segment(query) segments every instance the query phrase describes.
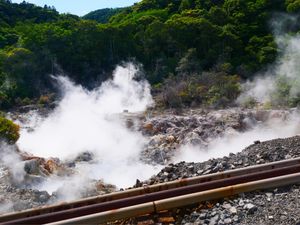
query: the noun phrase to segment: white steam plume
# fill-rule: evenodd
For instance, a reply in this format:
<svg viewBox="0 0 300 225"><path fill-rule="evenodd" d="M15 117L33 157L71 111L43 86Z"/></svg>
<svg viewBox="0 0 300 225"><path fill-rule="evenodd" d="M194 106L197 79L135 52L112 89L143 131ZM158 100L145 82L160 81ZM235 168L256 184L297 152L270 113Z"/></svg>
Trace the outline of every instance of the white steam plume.
<svg viewBox="0 0 300 225"><path fill-rule="evenodd" d="M262 74L258 74L253 81L247 81L243 87L244 91L238 99L238 102L242 104L246 102L250 99L252 99L260 103L266 103L271 102L274 104L283 104L287 105L288 101L300 97L300 34L290 35L284 31L284 27L288 25L284 23L290 22L294 23L298 20L294 17L285 15L279 15L282 19L281 21L277 20L272 22L277 45L281 54L275 63L269 67L268 71Z"/></svg>
<svg viewBox="0 0 300 225"><path fill-rule="evenodd" d="M15 146L13 146L9 145L4 142L0 142L0 161L1 165L7 168L8 168L10 174L13 182L16 184L21 184L24 180L25 175L24 166L24 161L23 163L20 156L16 151L16 150ZM0 174L0 179L1 177L1 172Z"/></svg>
<svg viewBox="0 0 300 225"><path fill-rule="evenodd" d="M202 149L198 146L194 146L188 145L184 146L179 150L180 154L176 157L175 161L178 162L182 161L195 162L200 162L208 160L212 158L217 158L230 155L228 153L235 153L239 152L243 149L254 143L254 141L265 141L278 138L285 138L300 134L300 117L299 112L294 112L286 118L283 117L279 118L269 118L266 122L262 123L258 123L251 129L245 132L229 132L222 137L214 140L210 143L207 149Z"/></svg>
<svg viewBox="0 0 300 225"><path fill-rule="evenodd" d="M122 187L133 185L136 179L145 179L155 173L155 168L143 165L139 161L139 154L143 147L146 141L142 134L128 129L120 118L119 114L126 110L130 112L137 112L146 110L147 107L152 105L153 101L150 92L150 85L145 81L135 81L134 78L137 72L137 68L130 63L126 67L118 66L114 72L113 79L105 82L97 89L89 91L80 86L74 85L68 78L62 77L57 78L62 87L65 94L55 111L30 133L22 129L20 141L17 143L22 150L27 151L35 155L45 157L58 157L66 160L76 156L83 152L91 152L95 157L94 162L78 168L80 176L87 176L90 178L102 179L106 182Z"/></svg>

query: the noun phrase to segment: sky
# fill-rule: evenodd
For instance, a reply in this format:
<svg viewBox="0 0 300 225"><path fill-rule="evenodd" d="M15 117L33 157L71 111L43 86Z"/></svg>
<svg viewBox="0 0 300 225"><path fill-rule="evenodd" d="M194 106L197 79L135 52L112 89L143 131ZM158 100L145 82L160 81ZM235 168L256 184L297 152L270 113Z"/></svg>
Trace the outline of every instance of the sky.
<svg viewBox="0 0 300 225"><path fill-rule="evenodd" d="M92 11L103 8L111 8L128 6L132 5L136 2L141 1L139 0L26 0L26 2L29 2L40 6L44 6L45 4L49 6L53 6L61 13L69 13L77 15L82 16ZM11 2L18 3L23 2L23 0L14 0Z"/></svg>

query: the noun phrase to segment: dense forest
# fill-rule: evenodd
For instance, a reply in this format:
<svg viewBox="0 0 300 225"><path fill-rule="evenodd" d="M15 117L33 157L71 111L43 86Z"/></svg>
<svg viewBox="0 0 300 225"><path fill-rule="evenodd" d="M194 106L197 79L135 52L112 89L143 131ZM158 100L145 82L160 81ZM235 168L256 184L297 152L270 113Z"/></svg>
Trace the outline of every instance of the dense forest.
<svg viewBox="0 0 300 225"><path fill-rule="evenodd" d="M83 19L90 20L94 20L100 23L108 23L111 17L117 14L118 13L123 12L121 11L128 9L126 8L103 8L105 9L101 9L93 11L89 13L82 17Z"/></svg>
<svg viewBox="0 0 300 225"><path fill-rule="evenodd" d="M114 10L109 9L96 11L82 18L68 14L59 14L54 7L45 6L39 7L25 2L18 4L12 3L8 0L0 0L0 108L6 108L19 104L27 104L33 99L40 99L41 102L46 101L50 93L55 92L51 79L49 75L62 73L67 75L77 82L91 89L107 78L116 65L125 61L134 61L142 64L147 78L153 86L155 92L164 92L159 99L160 103L167 106L191 105L195 104L222 105L229 103L239 94L240 89L239 84L240 80L248 78L274 61L279 52L269 22L275 13L282 12L295 14L300 11L300 0L294 0L211 0L143 0L131 7ZM298 27L293 27L292 32L296 32ZM166 91L164 87L170 87Z"/></svg>

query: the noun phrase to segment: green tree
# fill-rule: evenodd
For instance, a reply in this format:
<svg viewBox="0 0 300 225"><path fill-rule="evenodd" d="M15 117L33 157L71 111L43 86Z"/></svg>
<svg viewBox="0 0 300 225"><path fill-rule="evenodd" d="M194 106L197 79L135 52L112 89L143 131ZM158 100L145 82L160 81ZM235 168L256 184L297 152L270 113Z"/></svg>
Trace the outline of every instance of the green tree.
<svg viewBox="0 0 300 225"><path fill-rule="evenodd" d="M20 129L18 125L15 124L11 121L3 117L0 117L0 138L9 143L10 144L14 144L19 138L20 137L19 130Z"/></svg>
<svg viewBox="0 0 300 225"><path fill-rule="evenodd" d="M285 2L287 9L288 12L296 13L300 11L300 0L286 0Z"/></svg>
<svg viewBox="0 0 300 225"><path fill-rule="evenodd" d="M197 56L197 50L194 48L192 48L187 51L187 53L181 59L178 64L176 71L179 75L183 75L183 76L187 75L191 75L196 73L200 73L201 68L198 57Z"/></svg>

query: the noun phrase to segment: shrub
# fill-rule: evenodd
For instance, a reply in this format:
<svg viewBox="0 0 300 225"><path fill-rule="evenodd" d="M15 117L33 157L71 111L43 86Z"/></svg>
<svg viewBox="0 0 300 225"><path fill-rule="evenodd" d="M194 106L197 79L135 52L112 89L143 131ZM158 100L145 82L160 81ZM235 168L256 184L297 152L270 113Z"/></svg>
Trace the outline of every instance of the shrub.
<svg viewBox="0 0 300 225"><path fill-rule="evenodd" d="M0 117L0 138L4 140L10 144L12 144L16 143L20 136L19 131L20 127L11 121L3 117Z"/></svg>
<svg viewBox="0 0 300 225"><path fill-rule="evenodd" d="M233 103L240 94L240 81L238 75L229 75L223 71L212 71L208 72L204 72L201 74L195 74L187 76L177 76L170 77L166 79L160 88L161 92L158 98L160 106L163 106L175 108L185 106L198 106L203 105L220 108L221 107L225 107Z"/></svg>

